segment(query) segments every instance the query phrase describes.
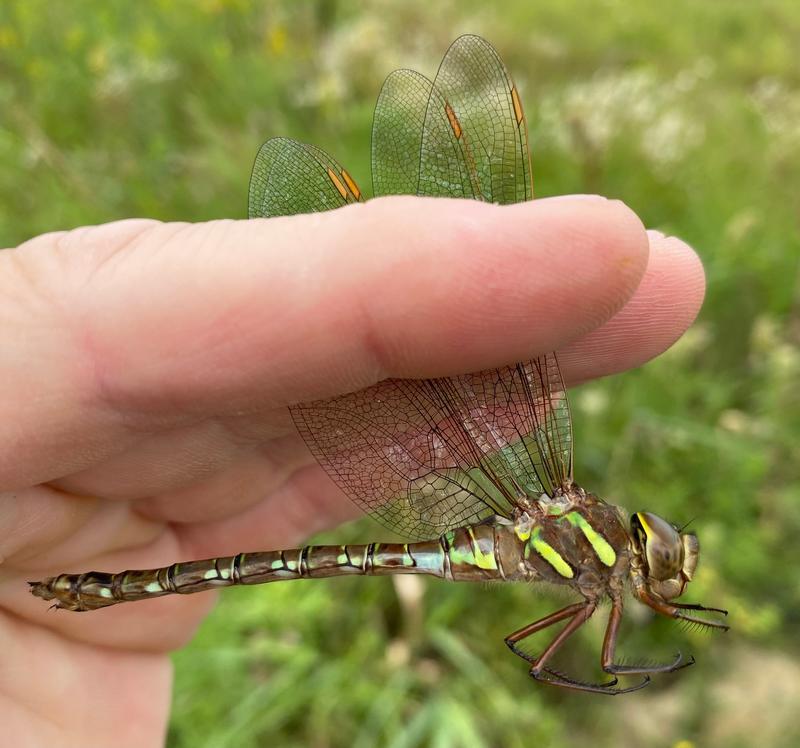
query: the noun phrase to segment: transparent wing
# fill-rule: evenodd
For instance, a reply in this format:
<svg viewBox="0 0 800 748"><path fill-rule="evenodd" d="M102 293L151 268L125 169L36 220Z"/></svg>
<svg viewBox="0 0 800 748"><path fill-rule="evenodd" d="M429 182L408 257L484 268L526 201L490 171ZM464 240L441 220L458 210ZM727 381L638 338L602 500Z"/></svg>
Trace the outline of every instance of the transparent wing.
<svg viewBox="0 0 800 748"><path fill-rule="evenodd" d="M373 184L375 195L410 194L472 198L503 204L532 199L531 172L526 123L520 97L513 81L494 48L482 38L466 34L455 41L445 55L433 83L418 73L408 70L395 71L387 77L376 104L372 137Z"/></svg>
<svg viewBox="0 0 800 748"><path fill-rule="evenodd" d="M432 90L432 83L424 76L414 71L402 69L392 72L385 80L377 101L373 118L372 141L372 166L373 188L375 196L398 194L416 195L419 178L420 152L426 113Z"/></svg>
<svg viewBox="0 0 800 748"><path fill-rule="evenodd" d="M301 214L331 210L362 199L360 190L348 172L334 159L319 148L287 138L273 138L264 143L259 150L253 166L249 188L248 207L249 218Z"/></svg>
<svg viewBox="0 0 800 748"><path fill-rule="evenodd" d="M571 434L566 397L555 357L551 354L526 363L456 377L425 380L388 380L361 391L291 408L298 430L323 468L361 508L395 531L408 538L429 538L450 528L472 523L495 514L510 516L520 499L553 492L570 477Z"/></svg>
<svg viewBox="0 0 800 748"><path fill-rule="evenodd" d="M515 203L532 198L531 172L526 123L520 98L515 85L494 48L481 37L466 34L455 41L445 55L433 83L434 95L427 110L421 152L420 195L457 195L503 204Z"/></svg>

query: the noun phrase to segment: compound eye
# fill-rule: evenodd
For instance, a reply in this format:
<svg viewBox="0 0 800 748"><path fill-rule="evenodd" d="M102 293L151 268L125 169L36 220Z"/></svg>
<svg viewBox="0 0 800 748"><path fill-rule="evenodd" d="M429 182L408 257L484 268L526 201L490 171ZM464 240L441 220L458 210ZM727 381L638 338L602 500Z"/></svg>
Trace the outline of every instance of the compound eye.
<svg viewBox="0 0 800 748"><path fill-rule="evenodd" d="M679 533L672 525L657 515L647 512L637 512L632 523L634 532L639 536L640 542L643 546L648 568L649 576L654 579L663 581L676 577L683 565L684 557L684 546ZM643 543L641 538L644 534Z"/></svg>

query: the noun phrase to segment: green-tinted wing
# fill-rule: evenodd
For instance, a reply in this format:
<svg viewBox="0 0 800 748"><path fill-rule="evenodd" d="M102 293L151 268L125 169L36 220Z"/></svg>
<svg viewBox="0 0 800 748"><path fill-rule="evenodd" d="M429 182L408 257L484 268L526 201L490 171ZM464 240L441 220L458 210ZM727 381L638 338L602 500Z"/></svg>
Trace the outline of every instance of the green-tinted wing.
<svg viewBox="0 0 800 748"><path fill-rule="evenodd" d="M445 55L432 85L439 99L432 97L427 112L421 152L420 194L462 196L503 204L525 201L532 198L531 173L525 118L517 89L494 48L479 36L465 35L455 41ZM444 134L447 129L458 147L445 145Z"/></svg>
<svg viewBox="0 0 800 748"><path fill-rule="evenodd" d="M429 100L431 96L432 84L426 77L414 71L402 69L391 73L384 82L375 107L372 132L372 165L373 191L375 196L398 194L416 195L419 178L419 163L423 129Z"/></svg>
<svg viewBox="0 0 800 748"><path fill-rule="evenodd" d="M250 218L301 214L331 210L362 199L360 190L348 172L334 159L318 148L287 138L273 138L263 144L256 157L251 176L248 201Z"/></svg>

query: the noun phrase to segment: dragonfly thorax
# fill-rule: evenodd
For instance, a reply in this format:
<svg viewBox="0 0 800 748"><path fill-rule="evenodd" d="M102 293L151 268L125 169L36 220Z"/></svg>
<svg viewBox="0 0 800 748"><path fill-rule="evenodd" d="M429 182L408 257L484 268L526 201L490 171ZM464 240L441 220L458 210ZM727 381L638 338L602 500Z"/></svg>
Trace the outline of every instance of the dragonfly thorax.
<svg viewBox="0 0 800 748"><path fill-rule="evenodd" d="M620 588L629 571L629 535L624 518L617 508L573 485L570 489L540 496L529 510L518 509L513 518L513 532L518 544L524 578L572 586L582 594L599 599L608 593L611 587Z"/></svg>

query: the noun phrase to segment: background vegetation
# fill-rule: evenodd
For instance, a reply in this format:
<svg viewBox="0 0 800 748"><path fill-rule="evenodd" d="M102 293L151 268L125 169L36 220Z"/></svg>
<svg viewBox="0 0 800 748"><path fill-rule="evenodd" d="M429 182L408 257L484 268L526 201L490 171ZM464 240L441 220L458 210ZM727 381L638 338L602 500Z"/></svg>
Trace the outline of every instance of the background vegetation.
<svg viewBox="0 0 800 748"><path fill-rule="evenodd" d="M730 608L733 631L724 636L690 633L638 610L626 623L624 653L669 656L678 648L695 652L699 664L677 677L660 679L641 694L608 701L536 686L502 644L502 636L550 609L554 601L529 589L349 579L228 592L189 649L178 653L171 747L276 746L438 746L794 746L800 742L796 712L800 697L800 579L796 549L800 531L800 462L798 242L800 191L800 9L792 0L759 3L676 0L670 4L545 0L490 4L468 0L343 3L200 0L196 2L18 2L0 4L0 246L11 246L39 232L133 216L188 220L244 216L250 165L260 141L280 133L329 149L367 186L371 107L386 73L405 65L431 75L449 42L464 31L480 33L497 46L521 89L529 120L537 195L594 191L623 199L651 226L685 238L700 251L708 272L708 297L699 322L669 353L639 370L574 391L578 474L584 484L629 508L650 507L679 521L693 518L704 552L692 597ZM603 624L596 619L571 650L565 667L595 662ZM364 521L326 537L363 539L382 531Z"/></svg>

